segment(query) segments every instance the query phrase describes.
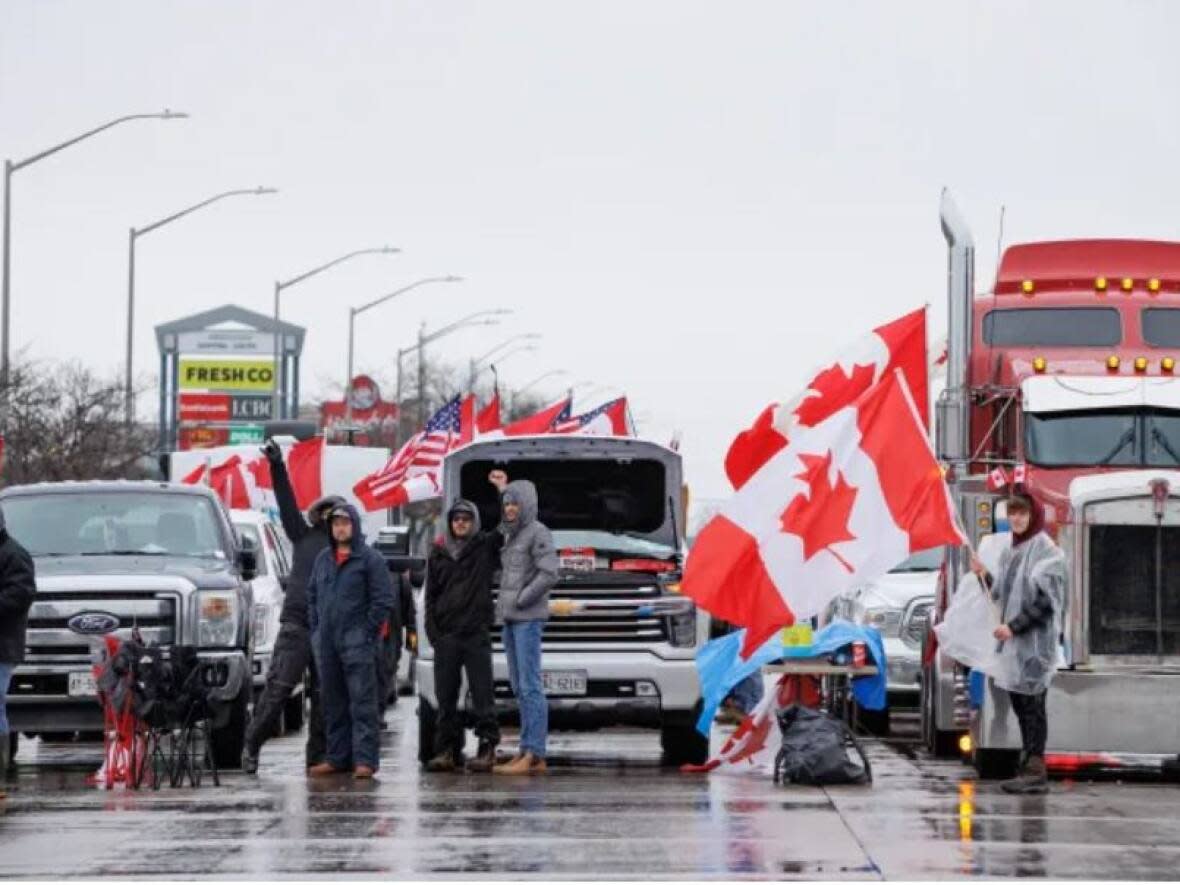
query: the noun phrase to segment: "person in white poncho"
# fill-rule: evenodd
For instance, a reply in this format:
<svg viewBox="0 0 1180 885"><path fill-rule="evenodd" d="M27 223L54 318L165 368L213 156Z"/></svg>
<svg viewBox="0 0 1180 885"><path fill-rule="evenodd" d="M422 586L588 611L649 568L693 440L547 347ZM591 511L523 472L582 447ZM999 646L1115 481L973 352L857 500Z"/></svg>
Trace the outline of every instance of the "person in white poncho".
<svg viewBox="0 0 1180 885"><path fill-rule="evenodd" d="M1008 517L1012 531L1012 546L1003 552L996 576L992 576L978 558L973 558L972 569L987 583L1002 612L1001 623L994 631L999 653L1014 656L1011 674L995 683L1007 691L1019 723L1022 739L1022 767L1017 777L1001 785L1007 793L1040 794L1049 790L1044 756L1048 732L1046 696L1056 668L1065 607L1066 571L1064 555L1045 531L1044 507L1018 486L1007 499Z"/></svg>

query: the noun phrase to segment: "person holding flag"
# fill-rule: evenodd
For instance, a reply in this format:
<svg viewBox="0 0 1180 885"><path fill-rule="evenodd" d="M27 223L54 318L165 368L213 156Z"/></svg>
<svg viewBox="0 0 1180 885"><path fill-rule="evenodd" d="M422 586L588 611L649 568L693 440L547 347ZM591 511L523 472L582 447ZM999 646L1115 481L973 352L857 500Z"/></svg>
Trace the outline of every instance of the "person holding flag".
<svg viewBox="0 0 1180 885"><path fill-rule="evenodd" d="M334 507L345 504L345 499L334 494L322 497L312 503L305 518L299 508L282 450L274 440L269 440L263 449L283 528L293 547L292 565L280 616L280 627L264 689L255 704L246 735L242 758L242 770L250 775L257 772L259 754L264 743L273 735L286 703L306 673L310 677L306 684L311 704L306 747L306 764L308 768L323 762L326 749L323 719L315 668L313 664L307 596L307 586L313 565L320 552L331 545L327 516Z"/></svg>

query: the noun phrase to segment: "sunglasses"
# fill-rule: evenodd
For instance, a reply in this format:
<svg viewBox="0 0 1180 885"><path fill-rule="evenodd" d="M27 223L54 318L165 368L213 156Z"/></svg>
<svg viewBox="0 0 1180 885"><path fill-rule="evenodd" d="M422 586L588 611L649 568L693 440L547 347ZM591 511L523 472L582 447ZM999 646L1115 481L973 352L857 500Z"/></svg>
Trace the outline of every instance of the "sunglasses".
<svg viewBox="0 0 1180 885"><path fill-rule="evenodd" d="M452 522L465 522L469 523L473 521L470 515L461 514L450 517Z"/></svg>

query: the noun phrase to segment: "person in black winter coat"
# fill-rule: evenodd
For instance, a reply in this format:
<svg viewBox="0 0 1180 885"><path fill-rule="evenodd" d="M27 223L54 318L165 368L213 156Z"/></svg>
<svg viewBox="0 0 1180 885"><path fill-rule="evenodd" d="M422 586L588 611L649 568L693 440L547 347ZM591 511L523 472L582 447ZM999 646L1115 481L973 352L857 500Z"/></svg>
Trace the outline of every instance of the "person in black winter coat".
<svg viewBox="0 0 1180 885"><path fill-rule="evenodd" d="M504 537L500 531L482 532L478 507L466 499L457 499L448 512L444 536L428 558L425 606L425 628L434 653L434 674L438 713L435 754L425 765L428 772L452 771L462 765L463 728L457 708L463 672L467 674L479 743L476 757L467 764L472 772L491 772L500 735L494 708L494 691L490 632L494 624L493 577L499 566ZM494 471L489 479L502 491L508 477L501 471Z"/></svg>
<svg viewBox="0 0 1180 885"><path fill-rule="evenodd" d="M15 667L24 660L28 612L35 594L35 577L33 560L26 550L8 534L2 511L0 511L0 783L4 782L11 759L10 754L13 743L6 714L6 696ZM0 789L0 799L5 795Z"/></svg>
<svg viewBox="0 0 1180 885"><path fill-rule="evenodd" d="M377 651L382 625L389 619L397 601L386 559L365 543L358 512L352 505L339 505L329 514L333 546L318 555L308 585L308 601L313 647L320 676L327 738L326 760L308 770L311 776L325 776L352 769L356 779L372 778L379 766Z"/></svg>
<svg viewBox="0 0 1180 885"><path fill-rule="evenodd" d="M287 701L307 673L311 676L307 684L311 707L306 747L306 764L309 768L324 761L326 742L318 681L312 661L311 631L308 611L307 586L315 559L331 544L327 515L335 507L346 503L342 496L330 495L319 499L309 508L306 519L299 509L280 447L271 439L263 450L269 461L272 483L284 531L293 546L292 566L280 615L281 624L264 688L255 705L252 718L247 731L241 767L248 773L256 773L260 748L275 732Z"/></svg>

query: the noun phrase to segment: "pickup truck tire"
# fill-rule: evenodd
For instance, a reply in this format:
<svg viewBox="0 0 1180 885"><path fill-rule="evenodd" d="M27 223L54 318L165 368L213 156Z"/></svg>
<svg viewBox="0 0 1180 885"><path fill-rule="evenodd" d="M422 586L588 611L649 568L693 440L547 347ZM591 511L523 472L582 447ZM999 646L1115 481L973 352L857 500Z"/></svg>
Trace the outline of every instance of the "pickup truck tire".
<svg viewBox="0 0 1180 885"><path fill-rule="evenodd" d="M297 692L288 699L284 706L283 720L285 732L292 733L300 731L303 727L305 721L306 699L306 683L304 683Z"/></svg>
<svg viewBox="0 0 1180 885"><path fill-rule="evenodd" d="M241 757L245 744L245 738L249 707L254 687L246 680L239 694L232 702L228 720L224 726L214 731L212 735L212 746L214 763L219 770L239 769L241 762Z"/></svg>
<svg viewBox="0 0 1180 885"><path fill-rule="evenodd" d="M437 720L437 713L434 707L423 698L419 698L418 715L418 730L419 740L418 757L421 764L425 765L434 755Z"/></svg>
<svg viewBox="0 0 1180 885"><path fill-rule="evenodd" d="M696 722L702 708L699 701L689 717L664 722L661 728L661 746L663 753L662 764L666 766L679 766L685 764L699 765L707 761L709 753L709 737L698 732L696 728Z"/></svg>

